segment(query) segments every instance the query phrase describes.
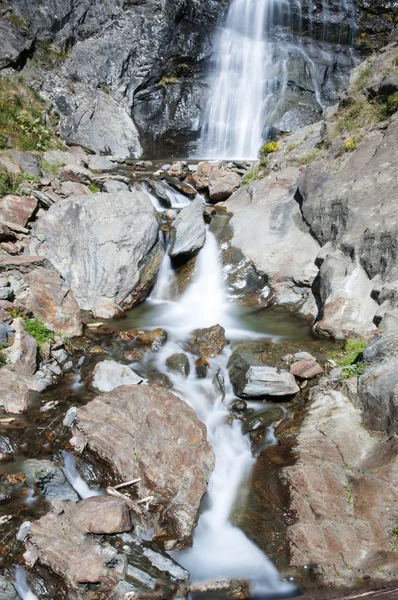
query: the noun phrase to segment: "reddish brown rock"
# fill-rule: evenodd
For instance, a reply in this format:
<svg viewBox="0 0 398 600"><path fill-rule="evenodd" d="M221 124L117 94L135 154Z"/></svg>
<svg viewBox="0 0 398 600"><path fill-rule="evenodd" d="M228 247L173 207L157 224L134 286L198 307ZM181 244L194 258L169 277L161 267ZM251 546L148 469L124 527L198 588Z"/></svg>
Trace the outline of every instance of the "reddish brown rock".
<svg viewBox="0 0 398 600"><path fill-rule="evenodd" d="M84 533L101 534L113 534L130 531L132 528L132 524L129 509L125 503L116 498L101 496L94 496L77 503L72 512L74 524Z"/></svg>
<svg viewBox="0 0 398 600"><path fill-rule="evenodd" d="M20 413L27 410L30 396L29 389L24 376L13 371L11 366L6 365L0 369L0 406L2 406L7 413Z"/></svg>
<svg viewBox="0 0 398 600"><path fill-rule="evenodd" d="M203 192L207 191L211 200L217 202L227 200L239 187L241 182L241 178L238 174L223 167L222 164L213 164L206 162L201 162L198 166L196 171L190 177L189 181L192 182L196 189Z"/></svg>
<svg viewBox="0 0 398 600"><path fill-rule="evenodd" d="M215 357L217 354L221 353L226 345L225 330L221 325L215 325L214 326L207 328L195 330L192 335L191 341L194 347L203 358Z"/></svg>
<svg viewBox="0 0 398 600"><path fill-rule="evenodd" d="M89 188L85 185L81 183L73 181L63 181L60 186L62 195L67 197L77 195L91 195Z"/></svg>
<svg viewBox="0 0 398 600"><path fill-rule="evenodd" d="M99 396L85 406L78 409L74 442L81 450L85 445L111 465L114 472L118 473L123 482L141 477L140 496L154 496L150 511L145 516L145 525L154 527L157 538L163 539L167 548L184 547L190 542L193 529L197 521L200 503L214 465L214 454L206 436L206 428L198 419L192 408L166 389L157 385L121 386L111 392Z"/></svg>
<svg viewBox="0 0 398 600"><path fill-rule="evenodd" d="M297 377L301 379L311 379L323 373L323 369L319 364L312 360L302 360L293 364L290 369L290 373Z"/></svg>
<svg viewBox="0 0 398 600"><path fill-rule="evenodd" d="M87 169L83 167L74 164L70 164L65 166L60 170L59 174L59 178L62 183L67 181L74 182L82 184L87 184L91 183L92 177L91 172Z"/></svg>
<svg viewBox="0 0 398 600"><path fill-rule="evenodd" d="M32 196L25 196L7 195L0 199L0 220L7 221L26 227L27 223L34 215L37 209L37 200Z"/></svg>

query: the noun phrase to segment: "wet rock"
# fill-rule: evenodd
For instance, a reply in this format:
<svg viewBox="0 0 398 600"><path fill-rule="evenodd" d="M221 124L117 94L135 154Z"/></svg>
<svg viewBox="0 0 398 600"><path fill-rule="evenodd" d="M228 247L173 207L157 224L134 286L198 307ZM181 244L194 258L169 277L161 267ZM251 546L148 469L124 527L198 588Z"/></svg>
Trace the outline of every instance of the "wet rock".
<svg viewBox="0 0 398 600"><path fill-rule="evenodd" d="M132 333L137 344L149 348L156 353L159 349L167 343L168 335L166 331L160 328L158 328L148 332L144 331L137 331Z"/></svg>
<svg viewBox="0 0 398 600"><path fill-rule="evenodd" d="M210 364L205 357L200 357L199 358L195 360L195 371L198 378L205 378L210 367Z"/></svg>
<svg viewBox="0 0 398 600"><path fill-rule="evenodd" d="M236 400L232 402L230 407L232 411L239 413L245 412L247 409L247 403L243 400Z"/></svg>
<svg viewBox="0 0 398 600"><path fill-rule="evenodd" d="M364 374L359 377L358 388L358 398L365 425L370 429L396 434L398 430L398 333L390 333L375 337L363 353L363 359L367 365Z"/></svg>
<svg viewBox="0 0 398 600"><path fill-rule="evenodd" d="M172 204L171 199L170 199L161 183L155 180L148 180L146 183L149 191L157 198L163 207L170 208Z"/></svg>
<svg viewBox="0 0 398 600"><path fill-rule="evenodd" d="M64 579L72 594L76 594L79 589L79 584L93 583L98 584L98 591L107 592L113 589L125 577L127 570L127 562L126 558L109 545L100 543L83 535L87 528L81 529L80 524L75 517L85 512L87 506L91 514L89 499L76 504L58 503L56 511L47 514L39 520L32 523L28 540L26 544L27 550L24 557L31 563L38 559L40 563L46 566ZM118 523L123 508L116 508L116 519L108 516L108 510L114 511L116 505L108 503L106 498L102 498L102 502L97 501L94 506L97 514L89 516L89 520L94 519L94 524L100 523L102 518L105 523Z"/></svg>
<svg viewBox="0 0 398 600"><path fill-rule="evenodd" d="M259 412L254 415L244 419L242 429L244 433L252 432L261 429L270 427L274 423L282 419L285 414L281 407L274 405L268 407L266 411Z"/></svg>
<svg viewBox="0 0 398 600"><path fill-rule="evenodd" d="M309 353L304 351L299 351L301 352L297 352L294 354L290 356L292 356L292 360L296 362L307 360L310 361L316 361L316 358L314 357Z"/></svg>
<svg viewBox="0 0 398 600"><path fill-rule="evenodd" d="M67 480L61 469L48 460L42 460L30 459L25 462L24 469L27 476L27 482L31 485L37 485L41 495L50 503L57 500L68 501L75 503L79 500L79 497Z"/></svg>
<svg viewBox="0 0 398 600"><path fill-rule="evenodd" d="M16 592L14 588L8 580L2 575L0 575L0 599L3 600L18 600L19 597Z"/></svg>
<svg viewBox="0 0 398 600"><path fill-rule="evenodd" d="M145 384L147 382L142 377L138 375L131 369L127 366L123 365L111 360L105 360L96 366L93 372L93 377L92 386L103 392L108 392L120 386Z"/></svg>
<svg viewBox="0 0 398 600"><path fill-rule="evenodd" d="M185 377L188 377L190 370L190 366L188 357L183 353L175 354L169 356L166 360L166 365L169 371L179 373Z"/></svg>
<svg viewBox="0 0 398 600"><path fill-rule="evenodd" d="M143 359L146 353L146 350L142 348L133 348L133 349L125 351L124 354L124 358L132 362L137 362Z"/></svg>
<svg viewBox="0 0 398 600"><path fill-rule="evenodd" d="M185 181L181 181L178 179L169 177L166 179L170 186L185 196L192 200L194 200L197 195L196 189L190 185Z"/></svg>
<svg viewBox="0 0 398 600"><path fill-rule="evenodd" d="M27 410L30 397L30 394L26 378L12 370L12 367L6 365L0 369L0 387L1 391L0 398L0 404L4 409L6 413L20 413Z"/></svg>
<svg viewBox="0 0 398 600"><path fill-rule="evenodd" d="M295 394L300 391L293 375L283 369L268 366L263 364L256 355L239 348L233 352L228 363L230 377L236 395L243 398L271 396L287 396Z"/></svg>
<svg viewBox="0 0 398 600"><path fill-rule="evenodd" d="M172 224L170 235L170 246L168 252L171 257L183 256L188 257L194 256L204 245L206 237L206 230L203 218L203 200L199 197L188 206L181 210L178 216Z"/></svg>
<svg viewBox="0 0 398 600"><path fill-rule="evenodd" d="M16 303L23 308L40 318L49 329L67 336L72 337L81 335L82 329L82 324L80 316L80 311L73 294L67 284L47 260L34 256L20 256L16 257L0 257L0 274L6 274L11 280Z"/></svg>
<svg viewBox="0 0 398 600"><path fill-rule="evenodd" d="M156 537L163 540L168 549L176 546L183 547L188 544L198 517L199 505L214 465L214 453L206 438L206 428L197 418L193 410L184 402L158 385L143 386L123 386L110 393L98 397L84 407L79 408L75 429L74 443L82 448L85 444L109 463L124 482L141 476L140 488L142 496L153 495L153 515L147 514L144 519L155 528Z"/></svg>
<svg viewBox="0 0 398 600"><path fill-rule="evenodd" d="M288 526L287 536L289 541L291 567L297 568L316 563L319 581L336 586L353 586L364 571L371 578L394 579L398 563L398 558L388 545L391 538L391 524L398 521L398 492L393 480L398 466L397 440L393 439L372 437L361 424L361 414L341 392L317 386L311 393L309 406L299 430L294 449L295 459L294 464L283 469L282 476L289 486L290 494L290 508L295 514L294 522ZM382 546L385 550L379 553Z"/></svg>
<svg viewBox="0 0 398 600"><path fill-rule="evenodd" d="M214 357L218 354L220 354L226 345L225 330L221 325L215 325L214 326L207 328L195 330L192 334L191 341L196 351L204 358L210 358Z"/></svg>
<svg viewBox="0 0 398 600"><path fill-rule="evenodd" d="M165 389L169 390L173 388L173 384L167 375L166 375L162 373L153 373L149 375L149 380L151 384L155 384L165 388Z"/></svg>
<svg viewBox="0 0 398 600"><path fill-rule="evenodd" d="M37 209L37 200L32 196L25 196L7 195L0 199L0 220L15 223L24 227L26 227L29 220L31 220Z"/></svg>
<svg viewBox="0 0 398 600"><path fill-rule="evenodd" d="M162 254L155 211L149 198L145 194L138 192L131 193L121 192L113 194L96 194L89 196L78 196L54 205L35 223L29 248L31 252L46 257L59 272L72 290L80 308L92 311L95 316L108 318L120 314L122 309L130 308L146 296L157 274ZM59 222L63 222L63 228L59 229Z"/></svg>
<svg viewBox="0 0 398 600"><path fill-rule="evenodd" d="M107 193L124 192L124 191L128 192L129 191L129 187L126 183L119 181L105 181L105 182L102 187L102 192Z"/></svg>
<svg viewBox="0 0 398 600"><path fill-rule="evenodd" d="M290 369L290 373L296 377L300 379L311 379L323 373L323 370L321 366L313 360L302 360L293 364Z"/></svg>

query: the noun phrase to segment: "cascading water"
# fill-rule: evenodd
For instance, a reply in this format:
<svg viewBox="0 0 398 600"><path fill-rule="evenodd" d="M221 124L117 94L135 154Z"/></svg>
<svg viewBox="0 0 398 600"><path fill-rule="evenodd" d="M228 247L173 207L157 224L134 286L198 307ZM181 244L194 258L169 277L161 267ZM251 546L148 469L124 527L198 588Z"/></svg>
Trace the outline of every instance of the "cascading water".
<svg viewBox="0 0 398 600"><path fill-rule="evenodd" d="M215 43L215 66L210 83L209 99L203 117L200 140L197 153L199 157L221 159L255 159L262 143L269 133L270 128L289 130L298 120L297 114L301 111L302 125L307 124L306 119L316 120L320 118L325 104L333 103L334 84L329 84L330 75L343 70L332 50L332 46L316 47L311 36L335 44L351 44L354 25L354 8L352 0L341 0L337 11L331 15L328 0L322 0L321 14L312 0L307 3L305 19L301 0L232 0L225 25ZM351 60L349 51L347 72L336 77L347 77ZM325 88L324 98L320 89L322 84Z"/></svg>

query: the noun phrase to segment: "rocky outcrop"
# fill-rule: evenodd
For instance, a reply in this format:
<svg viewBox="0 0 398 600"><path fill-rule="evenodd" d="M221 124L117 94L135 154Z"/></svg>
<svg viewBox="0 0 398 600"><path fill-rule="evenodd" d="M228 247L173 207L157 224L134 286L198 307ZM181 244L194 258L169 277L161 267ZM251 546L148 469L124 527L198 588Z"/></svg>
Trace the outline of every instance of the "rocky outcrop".
<svg viewBox="0 0 398 600"><path fill-rule="evenodd" d="M67 283L51 264L49 260L36 256L19 256L17 257L0 257L0 274L8 279L13 296L18 304L42 320L45 325L52 331L71 337L82 335L82 324L79 308L72 291Z"/></svg>
<svg viewBox="0 0 398 600"><path fill-rule="evenodd" d="M142 496L153 496L153 501L145 518L146 524L155 528L156 537L163 541L167 548L187 546L198 517L199 505L214 465L214 457L212 449L206 438L206 428L197 418L193 410L184 402L165 389L157 385L137 385L120 387L95 399L86 406L78 409L75 430L75 444L82 449L86 445L108 463L123 482L141 477L140 487Z"/></svg>
<svg viewBox="0 0 398 600"><path fill-rule="evenodd" d="M398 471L397 444L394 438L376 439L361 426L361 414L340 391L319 387L313 389L310 405L300 428L294 449L295 465L283 468L283 475L290 488L290 508L295 516L295 522L287 528L290 548L292 567L314 564L322 582L336 586L353 585L364 576L371 579L394 579L398 563L397 555L393 547L392 531L398 518L396 477Z"/></svg>
<svg viewBox="0 0 398 600"><path fill-rule="evenodd" d="M390 334L380 335L373 339L363 354L363 359L367 366L364 374L360 376L358 386L358 397L359 405L362 410L364 424L370 429L390 433L388 434L398 434L398 336L395 332Z"/></svg>
<svg viewBox="0 0 398 600"><path fill-rule="evenodd" d="M110 317L121 313L123 309L129 308L146 297L156 277L162 255L162 250L158 234L159 230L154 209L148 197L140 192L120 192L112 194L107 193L88 196L77 196L54 205L35 223L29 248L31 252L47 258L70 287L81 309L92 311L95 316Z"/></svg>
<svg viewBox="0 0 398 600"><path fill-rule="evenodd" d="M173 221L170 236L170 244L168 252L172 258L180 257L184 257L188 258L193 256L198 253L205 243L206 235L206 230L203 215L204 206L202 199L199 197L191 202L190 205L182 209L177 218Z"/></svg>

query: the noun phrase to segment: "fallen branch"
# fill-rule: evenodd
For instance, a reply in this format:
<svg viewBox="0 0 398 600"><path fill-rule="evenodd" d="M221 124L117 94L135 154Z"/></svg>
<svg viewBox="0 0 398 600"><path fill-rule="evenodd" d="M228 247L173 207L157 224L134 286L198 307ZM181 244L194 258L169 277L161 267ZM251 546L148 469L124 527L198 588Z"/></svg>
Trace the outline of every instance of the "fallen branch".
<svg viewBox="0 0 398 600"><path fill-rule="evenodd" d="M133 480L113 486L113 489L116 490L133 485L140 482L142 478L138 478Z"/></svg>
<svg viewBox="0 0 398 600"><path fill-rule="evenodd" d="M117 491L115 488L111 487L107 487L105 492L109 495L116 497L124 501L129 507L134 512L140 516L142 516L143 512L139 506L138 505L137 501L134 501L127 495Z"/></svg>

